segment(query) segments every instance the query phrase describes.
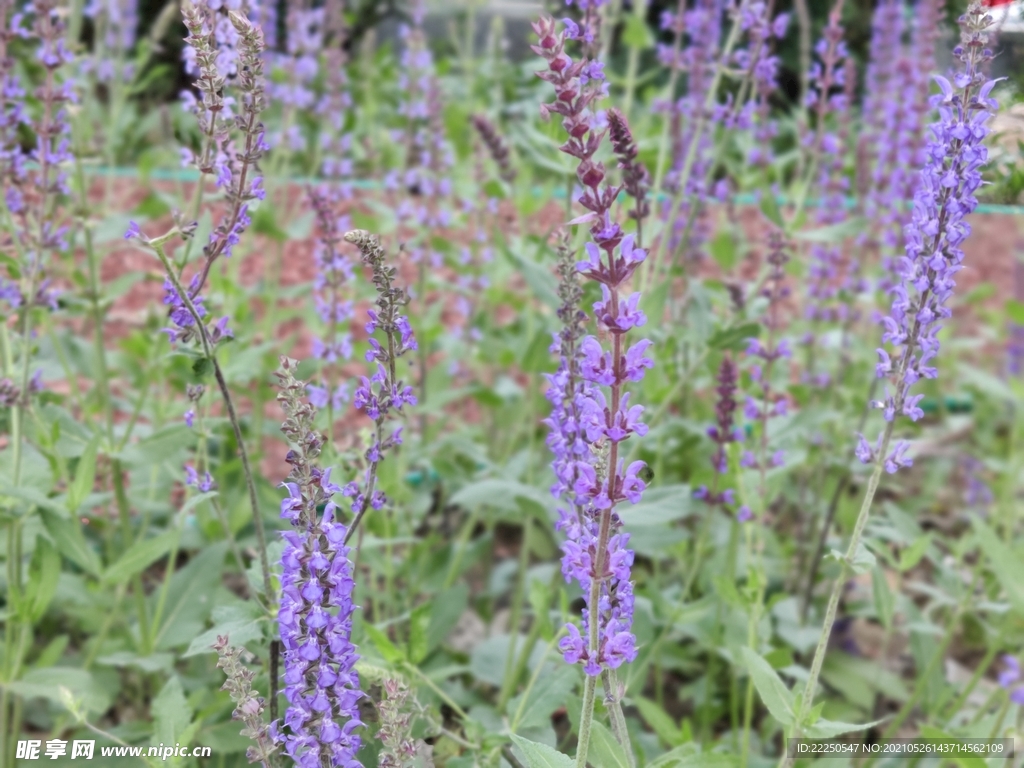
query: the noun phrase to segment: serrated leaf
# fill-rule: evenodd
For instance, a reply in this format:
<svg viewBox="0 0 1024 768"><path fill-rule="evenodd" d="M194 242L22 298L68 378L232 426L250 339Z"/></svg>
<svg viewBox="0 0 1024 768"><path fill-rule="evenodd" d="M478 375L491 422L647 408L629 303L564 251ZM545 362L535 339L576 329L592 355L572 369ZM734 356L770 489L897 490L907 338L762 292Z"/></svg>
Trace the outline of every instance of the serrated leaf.
<svg viewBox="0 0 1024 768"><path fill-rule="evenodd" d="M182 656L183 658L206 653L213 653L213 643L221 636L228 636L229 644L235 647L240 647L253 640L260 638L263 634L259 620L255 619L244 620L240 619L216 625L212 628L194 638L186 651Z"/></svg>
<svg viewBox="0 0 1024 768"><path fill-rule="evenodd" d="M192 712L184 695L180 679L175 675L170 678L152 703L151 709L154 725L153 740L167 744L174 744L190 724L192 717Z"/></svg>
<svg viewBox="0 0 1024 768"><path fill-rule="evenodd" d="M178 535L177 530L170 530L156 537L140 541L135 544L116 562L103 573L102 580L109 584L118 584L128 580L167 554L175 543Z"/></svg>
<svg viewBox="0 0 1024 768"><path fill-rule="evenodd" d="M792 695L772 667L758 654L748 647L744 646L742 650L745 663L764 704L775 719L784 726L791 726L794 722L795 715L792 706Z"/></svg>
<svg viewBox="0 0 1024 768"><path fill-rule="evenodd" d="M101 713L109 709L114 697L112 692L106 690L92 673L78 668L58 667L48 667L40 669L31 669L24 674L21 680L6 684L10 691L26 698L44 698L62 706L66 702L61 689L69 691L72 697L76 701L88 712Z"/></svg>
<svg viewBox="0 0 1024 768"><path fill-rule="evenodd" d="M904 548L900 551L898 567L901 572L909 571L917 565L925 554L931 543L931 534L925 534L913 542L910 546Z"/></svg>
<svg viewBox="0 0 1024 768"><path fill-rule="evenodd" d="M647 764L646 768L731 768L738 765L738 758L732 755L720 753L702 754L696 744L687 743L670 751Z"/></svg>
<svg viewBox="0 0 1024 768"><path fill-rule="evenodd" d="M523 754L528 768L574 768L576 762L568 756L547 745L531 741L515 734L511 734L511 739Z"/></svg>
<svg viewBox="0 0 1024 768"><path fill-rule="evenodd" d="M192 369L194 376L198 379L202 379L208 376L213 370L213 366L211 360L205 357L200 357L193 362Z"/></svg>
<svg viewBox="0 0 1024 768"><path fill-rule="evenodd" d="M191 496L179 510L180 515L190 512L200 504L205 501L215 498L219 495L217 491L208 491Z"/></svg>
<svg viewBox="0 0 1024 768"><path fill-rule="evenodd" d="M635 14L631 14L626 17L626 23L622 35L622 41L627 47L643 50L650 48L652 44L652 36L649 28L642 17Z"/></svg>
<svg viewBox="0 0 1024 768"><path fill-rule="evenodd" d="M634 697L633 702L639 711L641 716L663 743L670 748L677 747L684 743L682 733L671 717L655 702L641 696Z"/></svg>
<svg viewBox="0 0 1024 768"><path fill-rule="evenodd" d="M34 624L44 615L55 594L61 571L61 561L60 556L54 545L41 535L36 537L35 546L29 566L28 581L23 603L29 623Z"/></svg>
<svg viewBox="0 0 1024 768"><path fill-rule="evenodd" d="M560 302L556 290L556 281L553 273L545 269L537 263L525 257L511 248L505 247L501 250L517 269L538 298L552 308L557 308Z"/></svg>
<svg viewBox="0 0 1024 768"><path fill-rule="evenodd" d="M534 502L543 509L548 510L552 507L551 495L538 488L517 481L489 478L464 486L450 498L450 503L471 510L485 505L513 512L519 512L518 499L525 499Z"/></svg>
<svg viewBox="0 0 1024 768"><path fill-rule="evenodd" d="M451 632L468 606L469 590L467 585L460 583L441 593L431 603L430 621L427 633L427 649L429 653L439 646Z"/></svg>
<svg viewBox="0 0 1024 768"><path fill-rule="evenodd" d="M872 588L875 608L877 616L883 627L887 629L891 628L894 615L894 596L882 568L877 566L872 572Z"/></svg>
<svg viewBox="0 0 1024 768"><path fill-rule="evenodd" d="M973 521L975 532L982 550L991 562L991 569L1002 586L1010 600L1019 610L1024 610L1024 564L1011 548L1001 541L987 524L980 517L975 517Z"/></svg>
<svg viewBox="0 0 1024 768"><path fill-rule="evenodd" d="M78 461L73 482L69 488L66 499L66 505L70 513L74 514L80 507L95 485L96 469L96 463L99 441L99 437L94 437L85 447Z"/></svg>
<svg viewBox="0 0 1024 768"><path fill-rule="evenodd" d="M364 630L383 658L388 662L392 664L400 664L405 660L405 656L402 652L387 636L384 632L371 624L365 623L363 626Z"/></svg>
<svg viewBox="0 0 1024 768"><path fill-rule="evenodd" d="M553 674L542 674L532 688L510 700L506 709L512 731L522 731L550 724L550 718L553 712L565 705L566 700L575 688L578 676L572 667L560 665Z"/></svg>
<svg viewBox="0 0 1024 768"><path fill-rule="evenodd" d="M756 323L747 323L742 325L720 330L714 333L708 340L708 346L713 349L738 351L746 348L748 339L758 337L761 327Z"/></svg>
<svg viewBox="0 0 1024 768"><path fill-rule="evenodd" d="M623 747L615 738L611 731L602 723L595 719L591 725L591 734L590 747L588 753L588 761L592 763L599 768L629 768L630 763Z"/></svg>
<svg viewBox="0 0 1024 768"><path fill-rule="evenodd" d="M412 664L419 664L427 655L429 650L428 643L428 632L430 621L431 603L424 603L413 610L410 619L410 629L407 658Z"/></svg>
<svg viewBox="0 0 1024 768"><path fill-rule="evenodd" d="M823 719L819 719L811 725L804 729L805 734L807 738L818 739L829 739L846 733L864 730L874 727L884 721L884 718L869 723L861 724L854 724Z"/></svg>
<svg viewBox="0 0 1024 768"><path fill-rule="evenodd" d="M856 552L850 562L850 566L854 573L858 575L863 575L877 566L877 560L875 556L865 545L862 540L858 545Z"/></svg>
<svg viewBox="0 0 1024 768"><path fill-rule="evenodd" d="M102 567L98 557L88 544L77 518L69 519L64 519L49 509L42 509L41 514L42 522L47 532L53 540L58 551L65 557L93 576L100 576Z"/></svg>

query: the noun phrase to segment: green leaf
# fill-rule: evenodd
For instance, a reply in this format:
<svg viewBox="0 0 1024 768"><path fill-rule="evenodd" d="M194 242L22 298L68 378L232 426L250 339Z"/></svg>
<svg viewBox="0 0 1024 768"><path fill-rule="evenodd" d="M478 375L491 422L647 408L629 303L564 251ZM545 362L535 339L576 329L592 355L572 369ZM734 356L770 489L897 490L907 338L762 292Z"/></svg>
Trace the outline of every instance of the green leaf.
<svg viewBox="0 0 1024 768"><path fill-rule="evenodd" d="M550 719L553 712L565 705L566 700L575 688L578 676L574 669L566 665L559 665L552 674L542 673L533 687L510 700L506 709L506 713L510 719L512 730L517 732L550 724Z"/></svg>
<svg viewBox="0 0 1024 768"><path fill-rule="evenodd" d="M1013 322L1019 325L1024 325L1024 302L1016 299L1010 299L1006 302L1005 309L1008 318Z"/></svg>
<svg viewBox="0 0 1024 768"><path fill-rule="evenodd" d="M460 583L439 594L431 602L430 622L427 632L427 649L428 653L438 647L449 635L468 606L469 589L466 584Z"/></svg>
<svg viewBox="0 0 1024 768"><path fill-rule="evenodd" d="M102 580L107 583L114 585L125 582L167 554L175 543L178 535L177 530L169 530L156 537L140 541L135 544L116 562L103 573Z"/></svg>
<svg viewBox="0 0 1024 768"><path fill-rule="evenodd" d="M627 47L643 50L650 48L652 44L652 38L650 30L642 17L635 14L631 14L626 17L626 23L622 35L622 41Z"/></svg>
<svg viewBox="0 0 1024 768"><path fill-rule="evenodd" d="M203 502L218 497L218 491L208 491L191 496L185 503L179 511L180 514L185 514L192 511L196 507Z"/></svg>
<svg viewBox="0 0 1024 768"><path fill-rule="evenodd" d="M277 221L274 211L274 206L270 205L261 205L252 212L252 229L255 234L261 234L277 242L281 243L286 241L288 237L287 233L281 228Z"/></svg>
<svg viewBox="0 0 1024 768"><path fill-rule="evenodd" d="M884 571L879 565L872 572L872 585L874 601L877 617L885 629L891 629L894 614L894 598L889 584L885 576Z"/></svg>
<svg viewBox="0 0 1024 768"><path fill-rule="evenodd" d="M976 535L982 550L991 562L993 573L1005 590L1010 601L1020 610L1024 610L1024 563L1011 548L1001 541L987 524L979 517L974 517L973 521Z"/></svg>
<svg viewBox="0 0 1024 768"><path fill-rule="evenodd" d="M858 545L857 549L850 563L850 566L854 573L860 575L866 573L877 565L877 560L875 556L865 545L862 540Z"/></svg>
<svg viewBox="0 0 1024 768"><path fill-rule="evenodd" d="M78 461L73 482L69 488L66 500L68 511L73 514L80 508L83 502L92 491L95 483L96 471L96 463L99 441L99 437L94 437L86 446Z"/></svg>
<svg viewBox="0 0 1024 768"><path fill-rule="evenodd" d="M304 240L310 237L315 216L314 211L308 211L303 214L295 218L287 227L285 231L289 240Z"/></svg>
<svg viewBox="0 0 1024 768"><path fill-rule="evenodd" d="M736 756L721 753L701 754L697 745L692 743L688 743L678 747L648 763L646 768L731 768L739 763Z"/></svg>
<svg viewBox="0 0 1024 768"><path fill-rule="evenodd" d="M119 651L114 653L98 657L95 662L101 665L119 668L132 667L148 673L170 673L173 669L176 658L174 654L167 652L154 653L148 656L141 656L130 651Z"/></svg>
<svg viewBox="0 0 1024 768"><path fill-rule="evenodd" d="M102 567L98 557L88 544L77 518L65 519L56 514L51 509L42 509L41 514L42 522L47 532L52 538L57 549L62 555L91 575L98 577L101 573Z"/></svg>
<svg viewBox="0 0 1024 768"><path fill-rule="evenodd" d="M521 275L539 299L552 308L557 308L560 304L556 289L557 285L554 275L535 261L529 259L515 250L506 246L501 250Z"/></svg>
<svg viewBox="0 0 1024 768"><path fill-rule="evenodd" d="M821 243L835 243L840 242L863 231L865 224L863 217L852 217L842 222L811 230L806 230L795 233L794 238L808 242Z"/></svg>
<svg viewBox="0 0 1024 768"><path fill-rule="evenodd" d="M591 730L590 748L588 752L588 761L600 768L629 768L630 764L624 749L618 742L610 730L600 722L595 719L592 723Z"/></svg>
<svg viewBox="0 0 1024 768"><path fill-rule="evenodd" d="M568 756L547 745L534 742L512 733L511 739L524 755L528 768L574 768L576 762Z"/></svg>
<svg viewBox="0 0 1024 768"><path fill-rule="evenodd" d="M712 256L722 269L726 271L730 270L735 266L737 259L737 243L732 233L725 229L722 229L709 244L709 249Z"/></svg>
<svg viewBox="0 0 1024 768"><path fill-rule="evenodd" d="M901 572L905 572L915 567L920 561L925 554L931 543L931 534L926 534L915 540L910 546L902 549L899 556L899 562L898 567Z"/></svg>
<svg viewBox="0 0 1024 768"><path fill-rule="evenodd" d="M192 721L192 712L184 695L179 678L175 675L170 678L152 703L151 709L154 725L153 740L167 744L174 744Z"/></svg>
<svg viewBox="0 0 1024 768"><path fill-rule="evenodd" d="M708 340L708 346L713 349L738 351L746 349L747 339L759 336L761 326L756 323L745 323L745 324L717 331Z"/></svg>
<svg viewBox="0 0 1024 768"><path fill-rule="evenodd" d="M28 622L33 624L44 615L55 594L61 571L61 557L52 543L47 539L40 535L36 537L35 546L29 566L28 581L24 598L24 607L27 612Z"/></svg>
<svg viewBox="0 0 1024 768"><path fill-rule="evenodd" d="M50 667L57 663L62 656L69 643L70 635L66 634L62 634L53 638L39 654L39 655L33 663L34 667L39 668Z"/></svg>
<svg viewBox="0 0 1024 768"><path fill-rule="evenodd" d="M864 730L871 728L884 721L885 718L868 723L862 724L855 724L819 719L805 729L805 734L808 738L819 739L829 739L846 733Z"/></svg>
<svg viewBox="0 0 1024 768"><path fill-rule="evenodd" d="M213 370L213 366L211 360L205 357L201 357L196 359L192 366L193 375L198 379L202 379L207 377Z"/></svg>
<svg viewBox="0 0 1024 768"><path fill-rule="evenodd" d="M682 733L673 720L657 703L641 696L633 698L633 702L637 707L643 719L651 728L663 743L670 748L677 747L684 743Z"/></svg>
<svg viewBox="0 0 1024 768"><path fill-rule="evenodd" d="M764 703L774 718L784 726L793 726L795 716L792 706L792 698L791 694L777 674L761 656L748 647L744 646L742 651L746 665L756 687Z"/></svg>
<svg viewBox="0 0 1024 768"><path fill-rule="evenodd" d="M926 724L921 724L920 728L921 732L921 737L927 739L939 739L951 741L960 741L957 737L937 727ZM986 768L988 764L984 758L971 756L954 756L951 754L948 759L962 768ZM996 760L997 764L1003 762Z"/></svg>
<svg viewBox="0 0 1024 768"><path fill-rule="evenodd" d="M187 564L173 573L165 589L150 596L152 624L160 629L153 635L154 648L161 650L189 647L203 631L212 611L214 625L222 624L230 620L266 620L266 616L254 603L242 603L242 607L230 604L213 607L217 590L222 582L222 567L228 547L226 540L207 546L191 558ZM251 636L260 637L262 632L257 628L254 634L240 640L239 644L247 642ZM232 640L238 640L237 636L231 635ZM275 559L272 551L269 556Z"/></svg>
<svg viewBox="0 0 1024 768"><path fill-rule="evenodd" d="M1013 402L1016 396L1014 392L1005 381L977 366L962 366L958 372L960 379L967 385L973 387L979 392L998 401Z"/></svg>
<svg viewBox="0 0 1024 768"><path fill-rule="evenodd" d="M450 498L450 503L471 510L485 506L492 507L518 513L520 509L516 499L528 499L547 511L551 509L552 503L550 495L538 488L517 481L489 478L464 486Z"/></svg>
<svg viewBox="0 0 1024 768"><path fill-rule="evenodd" d="M229 644L236 647L244 646L248 642L263 636L259 621L255 619L249 620L237 620L217 625L198 636L194 638L186 651L182 656L183 658L206 653L213 653L213 643L221 636L228 636Z"/></svg>
<svg viewBox="0 0 1024 768"><path fill-rule="evenodd" d="M65 705L65 698L62 694L61 689L67 690L86 712L101 713L109 709L114 697L112 692L106 690L95 676L86 670L64 667L49 667L27 671L19 681L6 684L9 690L26 698L44 698L60 705Z"/></svg>
<svg viewBox="0 0 1024 768"><path fill-rule="evenodd" d="M392 664L399 664L405 661L405 656L402 652L387 636L383 631L368 623L363 623L364 630L383 658L388 662Z"/></svg>
<svg viewBox="0 0 1024 768"><path fill-rule="evenodd" d="M424 603L413 610L410 619L410 631L407 656L410 662L417 665L426 657L429 651L428 642L428 632L430 620L431 603Z"/></svg>
<svg viewBox="0 0 1024 768"><path fill-rule="evenodd" d="M774 193L769 188L761 190L759 207L767 219L781 229L785 229L785 224Z"/></svg>

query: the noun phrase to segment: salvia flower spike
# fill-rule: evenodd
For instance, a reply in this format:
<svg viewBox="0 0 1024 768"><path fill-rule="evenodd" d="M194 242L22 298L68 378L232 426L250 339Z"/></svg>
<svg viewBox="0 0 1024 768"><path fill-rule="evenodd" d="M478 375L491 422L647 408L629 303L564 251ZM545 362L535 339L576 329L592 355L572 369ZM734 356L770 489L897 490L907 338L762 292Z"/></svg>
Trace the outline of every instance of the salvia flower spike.
<svg viewBox="0 0 1024 768"><path fill-rule="evenodd" d="M927 162L918 179L911 220L907 228L905 253L896 264L897 283L892 290L893 301L889 315L882 318L884 347L878 349L877 377L886 381L886 396L880 404L885 420L891 424L899 414L916 421L925 415L919 404L924 395L911 393L918 380L936 378L938 373L932 362L939 352L938 332L952 313L947 304L955 287L955 276L962 268L964 253L961 246L971 230L965 218L977 205L975 193L982 184L981 169L988 157L983 141L989 132L987 121L999 104L989 95L996 81L987 79L981 69L992 53L986 48L988 17L983 8L974 4L961 19L962 43L953 51L961 66L951 81L939 75L935 79L941 91L931 99L939 111L939 119L931 127L932 137L927 146ZM912 463L906 454L908 446L902 439L888 452L890 426L872 447L863 436L859 437L857 456L869 464L885 451L884 466L891 473Z"/></svg>
<svg viewBox="0 0 1024 768"><path fill-rule="evenodd" d="M374 422L374 435L365 455L367 466L362 484L350 482L341 490L344 496L351 498L353 521L344 540L351 537L369 508L382 509L387 500L383 492L376 488L378 465L388 451L402 444L402 426L397 426L386 435L385 424L401 414L405 405L416 405L417 400L412 387L399 378L398 361L405 353L419 349L407 317L402 312L409 299L405 290L395 284L397 269L387 264L384 251L377 237L363 230L353 230L344 235L344 240L358 247L364 265L370 268L377 293L376 309L370 311L366 330L371 336L365 358L375 370L370 377L362 376L353 396L353 403ZM383 337L383 344L373 335L379 331Z"/></svg>
<svg viewBox="0 0 1024 768"><path fill-rule="evenodd" d="M331 482L331 468L323 469L316 463L326 439L314 429L316 408L304 400L306 384L294 378L297 362L282 357L277 375L280 388L278 399L286 416L281 429L293 446L285 458L292 468L284 485L288 495L281 503L281 517L289 520L294 528L282 534L286 545L282 554L281 595L278 618L284 665L283 690L288 703L283 723L273 723L272 732L287 753L301 768L355 768L360 765L355 756L362 742L356 730L361 727L358 706L362 694L355 666L358 656L352 637L354 573L345 542L349 528L336 518L337 507L331 498L342 489Z"/></svg>
<svg viewBox="0 0 1024 768"><path fill-rule="evenodd" d="M571 479L571 509L564 512L561 526L569 537L564 546L563 573L579 581L584 593L583 633L572 623L560 646L568 663L582 663L587 674L593 676L633 660L637 653L632 633L633 597L630 571L633 555L614 508L621 501L639 502L646 485L641 476L645 464L638 461L625 466L618 446L632 434L645 435L648 427L640 420L644 407L630 402L630 394L622 392L625 381L640 381L654 362L646 355L651 342L643 338L627 348L625 334L646 323L637 292L623 298L620 292L647 255L611 218L611 208L620 188L606 183L604 165L594 157L605 135L598 125L593 104L607 91L601 63L586 58L574 62L565 51L566 39L585 38L591 23L585 21L583 31L570 20L559 33L553 20L545 18L533 25L540 42L532 49L547 60L549 69L538 74L554 86L557 100L543 109L561 115L568 139L560 149L578 160L577 179L583 189L579 202L590 212L573 223L589 222L592 241L585 244L586 258L577 264L578 273L600 284L603 298L593 305L599 325L611 336L612 348L607 351L596 336L579 337L575 327L563 331L573 338L571 344L559 344L575 357L562 360L557 377L572 405L557 407L552 420L573 420L557 425L555 471L562 487ZM563 323L573 324L580 322L564 292ZM572 451L572 469L567 471L568 451ZM583 8L588 18L595 8Z"/></svg>

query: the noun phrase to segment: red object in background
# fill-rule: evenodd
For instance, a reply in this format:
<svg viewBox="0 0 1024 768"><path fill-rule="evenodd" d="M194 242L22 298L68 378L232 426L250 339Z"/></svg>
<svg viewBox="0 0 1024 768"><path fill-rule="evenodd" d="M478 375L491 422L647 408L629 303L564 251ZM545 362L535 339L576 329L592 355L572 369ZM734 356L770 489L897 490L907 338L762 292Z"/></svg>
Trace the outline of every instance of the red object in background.
<svg viewBox="0 0 1024 768"><path fill-rule="evenodd" d="M998 7L1012 4L1015 0L983 0L983 5L990 8L994 7Z"/></svg>

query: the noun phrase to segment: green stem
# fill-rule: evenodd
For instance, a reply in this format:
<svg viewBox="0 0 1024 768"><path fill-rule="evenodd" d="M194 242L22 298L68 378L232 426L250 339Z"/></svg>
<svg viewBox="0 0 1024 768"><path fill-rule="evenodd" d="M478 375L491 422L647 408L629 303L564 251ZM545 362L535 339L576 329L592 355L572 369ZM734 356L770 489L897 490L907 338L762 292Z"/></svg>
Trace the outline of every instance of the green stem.
<svg viewBox="0 0 1024 768"><path fill-rule="evenodd" d="M622 746L626 756L628 768L635 768L635 759L619 695L617 678L614 669L604 669L601 674L602 682L605 692L605 704L610 716L611 729L618 743Z"/></svg>
<svg viewBox="0 0 1024 768"><path fill-rule="evenodd" d="M834 582L827 607L822 632L815 651L809 677L797 708L792 738L800 738L802 734L802 720L812 707L818 680L827 650L828 643L835 620L842 590L850 571L850 565L857 553L880 480L893 431L895 421L889 421L886 426L881 446L876 457L874 466L846 553L840 563L840 571ZM784 765L791 765L794 760L786 755Z"/></svg>
<svg viewBox="0 0 1024 768"><path fill-rule="evenodd" d="M946 729L950 726L952 721L961 710L977 685L987 672L989 667L1002 647L1002 632L1000 632L994 642L990 644L964 689L958 697L948 709L948 716L946 716Z"/></svg>
<svg viewBox="0 0 1024 768"><path fill-rule="evenodd" d="M576 757L576 768L586 768L591 729L593 720L596 688L596 676L586 675L583 703L581 713L578 742Z"/></svg>
<svg viewBox="0 0 1024 768"><path fill-rule="evenodd" d="M204 352L211 364L233 430L242 464L256 535L266 600L269 605L273 603L273 591L268 558L264 525L260 512L254 480L240 424L229 389L216 356L214 347L209 338L205 324L195 307L187 290L182 286L172 264L163 249L163 241L153 240L150 245L160 260L168 277L194 320Z"/></svg>

